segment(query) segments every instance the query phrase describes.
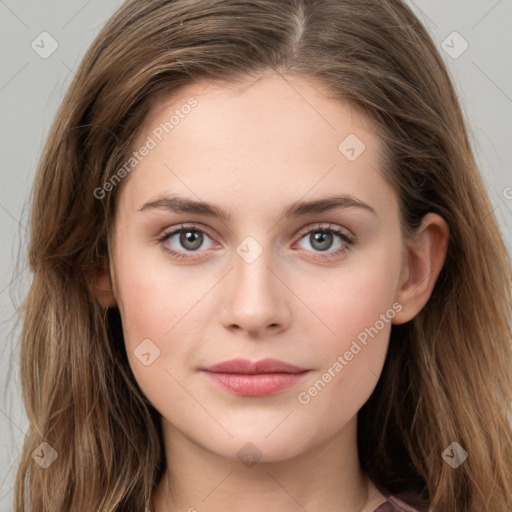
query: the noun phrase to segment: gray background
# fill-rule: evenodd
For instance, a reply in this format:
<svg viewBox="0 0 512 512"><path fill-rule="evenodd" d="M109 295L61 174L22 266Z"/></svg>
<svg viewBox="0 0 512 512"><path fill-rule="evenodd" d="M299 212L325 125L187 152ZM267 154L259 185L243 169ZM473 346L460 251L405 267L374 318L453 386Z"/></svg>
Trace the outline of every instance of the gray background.
<svg viewBox="0 0 512 512"><path fill-rule="evenodd" d="M27 421L21 401L16 344L19 329L14 327L15 311L28 287L30 276L26 268L23 251L26 244L28 209L27 199L38 159L52 119L82 56L107 19L120 4L122 0L55 0L44 2L17 0L0 0L1 73L0 78L0 139L2 164L0 168L0 327L2 390L0 408L0 512L12 510L12 493L16 466ZM512 78L511 68L512 32L509 27L512 20L512 0L409 0L409 4L428 28L448 64L469 125L475 151L508 247L512 249ZM58 47L48 58L42 58L31 46L33 41L41 41L41 32L47 32L58 42ZM50 48L50 39L45 39L45 49ZM9 365L13 365L13 372L8 374Z"/></svg>

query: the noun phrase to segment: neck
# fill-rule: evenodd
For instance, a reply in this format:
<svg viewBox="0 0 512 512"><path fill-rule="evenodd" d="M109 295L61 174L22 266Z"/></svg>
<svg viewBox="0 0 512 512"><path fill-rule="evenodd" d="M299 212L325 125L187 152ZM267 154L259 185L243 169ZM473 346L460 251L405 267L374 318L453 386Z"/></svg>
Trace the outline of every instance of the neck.
<svg viewBox="0 0 512 512"><path fill-rule="evenodd" d="M191 512L241 510L245 512L295 512L299 509L308 510L323 510L337 512L372 512L386 499L361 470L357 451L356 432L356 416L343 429L322 445L285 460L244 464L240 460L221 456L198 445L171 426L166 420L162 419L167 461L167 467L152 499L152 512L186 511Z"/></svg>

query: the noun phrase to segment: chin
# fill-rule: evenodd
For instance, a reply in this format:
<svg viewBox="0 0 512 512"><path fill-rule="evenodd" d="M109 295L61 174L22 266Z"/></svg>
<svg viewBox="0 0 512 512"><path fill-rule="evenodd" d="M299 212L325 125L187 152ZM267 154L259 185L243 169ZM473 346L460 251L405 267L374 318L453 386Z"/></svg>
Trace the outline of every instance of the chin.
<svg viewBox="0 0 512 512"><path fill-rule="evenodd" d="M295 436L289 432L282 432L281 435L274 432L269 435L266 429L264 434L260 432L257 436L251 433L239 433L238 435L232 432L235 437L222 446L216 444L211 446L207 445L203 445L205 448L219 456L229 459L238 460L248 467L252 467L255 463L269 463L286 461L302 454L310 448L311 440L298 431Z"/></svg>

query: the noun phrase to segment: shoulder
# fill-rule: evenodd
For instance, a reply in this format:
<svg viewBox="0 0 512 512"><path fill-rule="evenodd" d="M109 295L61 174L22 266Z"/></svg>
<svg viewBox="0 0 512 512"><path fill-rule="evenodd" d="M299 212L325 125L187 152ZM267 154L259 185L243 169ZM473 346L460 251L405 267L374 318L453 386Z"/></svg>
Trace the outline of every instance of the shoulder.
<svg viewBox="0 0 512 512"><path fill-rule="evenodd" d="M422 500L418 493L411 491L404 491L388 496L387 501L379 506L374 512L429 512L428 503Z"/></svg>

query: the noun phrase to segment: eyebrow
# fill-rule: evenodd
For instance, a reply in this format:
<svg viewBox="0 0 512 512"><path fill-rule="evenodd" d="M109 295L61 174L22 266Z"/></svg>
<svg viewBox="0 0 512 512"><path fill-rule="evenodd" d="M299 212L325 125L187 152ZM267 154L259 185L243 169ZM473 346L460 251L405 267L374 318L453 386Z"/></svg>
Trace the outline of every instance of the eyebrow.
<svg viewBox="0 0 512 512"><path fill-rule="evenodd" d="M309 201L297 201L288 206L282 213L282 217L287 218L295 218L303 216L327 212L338 209L355 208L364 209L377 216L376 211L371 206L352 196L348 195L330 196L326 198ZM222 220L227 221L231 219L231 212L224 211L221 207L202 201L196 201L175 196L169 197L159 197L143 204L138 210L141 211L152 209L166 209L174 212L181 213L197 214L209 217L217 217Z"/></svg>

